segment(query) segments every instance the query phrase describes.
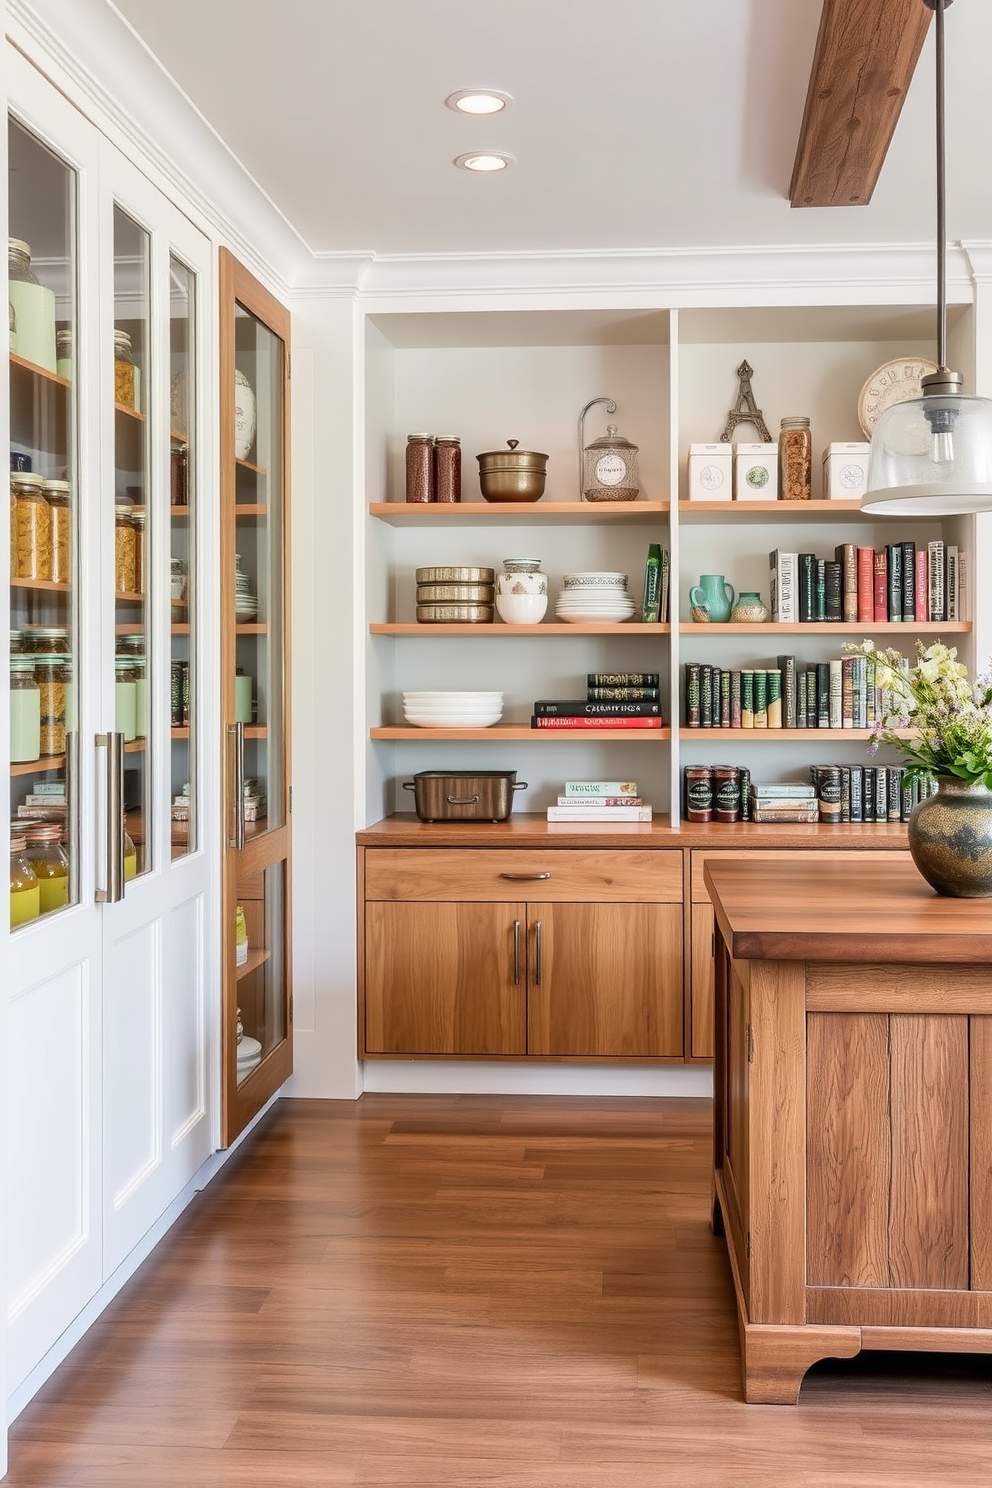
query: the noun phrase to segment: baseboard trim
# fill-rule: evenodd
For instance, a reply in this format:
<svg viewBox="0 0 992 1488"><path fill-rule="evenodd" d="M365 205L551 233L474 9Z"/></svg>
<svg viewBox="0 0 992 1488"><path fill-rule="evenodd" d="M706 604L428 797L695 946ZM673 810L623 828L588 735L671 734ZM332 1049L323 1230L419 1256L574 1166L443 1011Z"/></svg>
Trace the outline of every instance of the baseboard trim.
<svg viewBox="0 0 992 1488"><path fill-rule="evenodd" d="M363 1066L363 1088L365 1092L390 1093L563 1095L617 1097L712 1096L713 1086L711 1066L631 1066L485 1062L445 1062L425 1060L366 1060Z"/></svg>

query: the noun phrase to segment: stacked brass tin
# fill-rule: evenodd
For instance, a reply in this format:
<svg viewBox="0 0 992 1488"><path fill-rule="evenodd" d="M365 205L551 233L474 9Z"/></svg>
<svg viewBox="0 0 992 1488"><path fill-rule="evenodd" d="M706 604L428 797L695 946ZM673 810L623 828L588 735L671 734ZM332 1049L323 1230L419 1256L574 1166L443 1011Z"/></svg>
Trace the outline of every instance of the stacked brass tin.
<svg viewBox="0 0 992 1488"><path fill-rule="evenodd" d="M422 623L492 623L494 618L494 569L485 567L438 566L416 569L417 593L416 619Z"/></svg>

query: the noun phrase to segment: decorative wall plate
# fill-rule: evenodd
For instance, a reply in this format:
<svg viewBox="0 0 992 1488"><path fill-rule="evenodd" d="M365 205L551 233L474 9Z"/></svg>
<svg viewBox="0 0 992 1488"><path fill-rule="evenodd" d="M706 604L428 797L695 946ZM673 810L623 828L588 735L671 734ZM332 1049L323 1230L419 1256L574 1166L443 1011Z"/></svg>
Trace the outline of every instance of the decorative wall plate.
<svg viewBox="0 0 992 1488"><path fill-rule="evenodd" d="M936 364L927 358L907 356L886 362L874 371L862 387L858 402L859 421L866 438L870 438L880 414L893 404L921 397L921 381L924 376L937 370Z"/></svg>

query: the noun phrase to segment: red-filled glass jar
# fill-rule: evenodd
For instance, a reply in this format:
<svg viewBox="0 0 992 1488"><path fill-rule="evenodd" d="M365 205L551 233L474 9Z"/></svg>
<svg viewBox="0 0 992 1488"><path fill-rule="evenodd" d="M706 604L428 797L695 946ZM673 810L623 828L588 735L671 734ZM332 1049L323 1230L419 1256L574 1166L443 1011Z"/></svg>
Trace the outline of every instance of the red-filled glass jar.
<svg viewBox="0 0 992 1488"><path fill-rule="evenodd" d="M435 436L435 498L438 503L453 504L461 501L461 449L460 438L456 436Z"/></svg>
<svg viewBox="0 0 992 1488"><path fill-rule="evenodd" d="M406 451L406 499L407 503L424 504L435 500L434 457L434 440L432 434L416 433L408 436Z"/></svg>

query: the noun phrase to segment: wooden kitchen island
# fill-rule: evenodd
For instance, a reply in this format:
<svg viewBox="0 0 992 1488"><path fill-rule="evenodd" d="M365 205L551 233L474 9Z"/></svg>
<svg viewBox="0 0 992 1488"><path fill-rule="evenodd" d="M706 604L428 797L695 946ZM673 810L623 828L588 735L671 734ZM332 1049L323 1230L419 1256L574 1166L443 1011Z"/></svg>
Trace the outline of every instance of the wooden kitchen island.
<svg viewBox="0 0 992 1488"><path fill-rule="evenodd" d="M851 1357L864 1348L992 1352L992 901L938 898L906 858L879 866L830 861L825 853L818 862L708 862L704 870L716 917L716 990L714 1228L726 1233L737 1297L745 1394L748 1402L796 1403L805 1369L822 1357Z"/></svg>

